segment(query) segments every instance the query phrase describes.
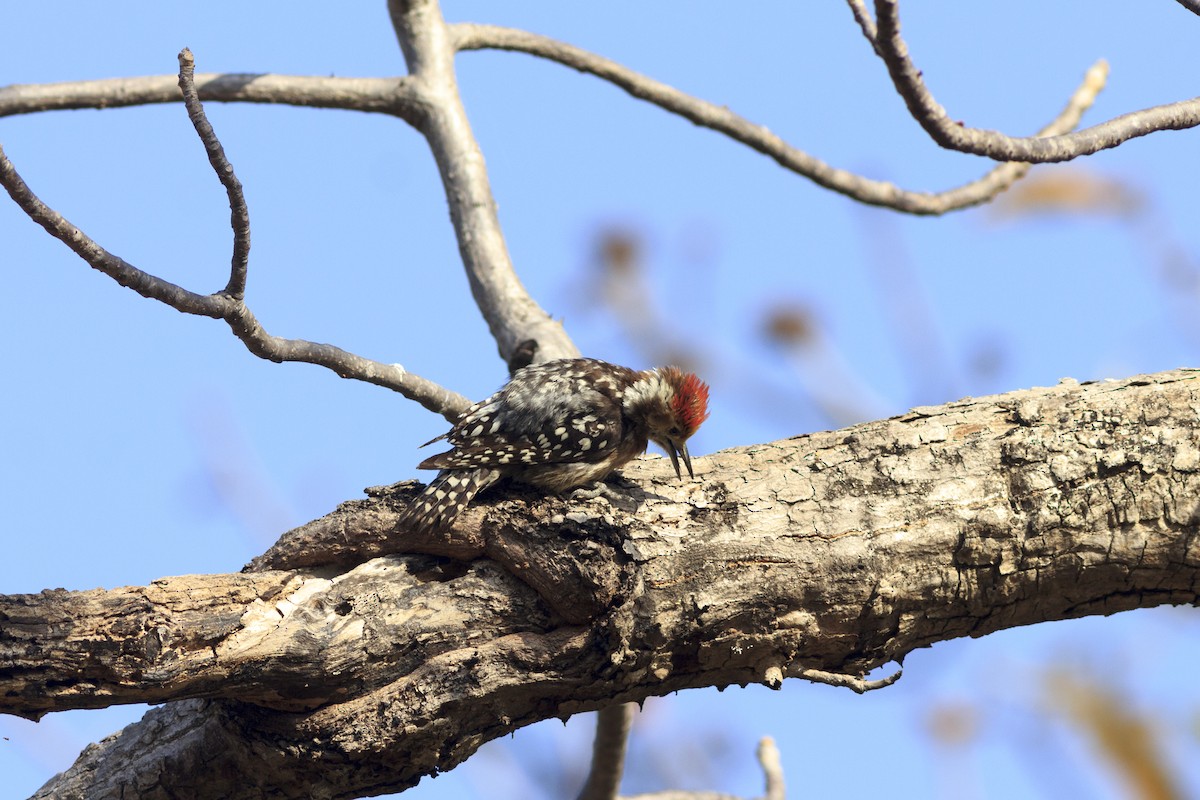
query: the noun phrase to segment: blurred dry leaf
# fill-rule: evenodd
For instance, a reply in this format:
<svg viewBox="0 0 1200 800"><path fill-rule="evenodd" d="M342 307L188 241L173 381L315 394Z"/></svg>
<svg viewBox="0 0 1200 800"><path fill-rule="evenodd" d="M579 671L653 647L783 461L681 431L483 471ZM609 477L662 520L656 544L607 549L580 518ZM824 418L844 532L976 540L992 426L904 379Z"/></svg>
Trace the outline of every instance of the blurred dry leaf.
<svg viewBox="0 0 1200 800"><path fill-rule="evenodd" d="M798 304L783 305L770 310L765 314L762 325L763 334L770 343L784 347L803 347L812 343L817 331L814 317L809 309Z"/></svg>
<svg viewBox="0 0 1200 800"><path fill-rule="evenodd" d="M651 304L642 265L646 249L644 236L633 227L621 225L608 225L599 228L593 238L590 276L580 295L583 305L591 311L602 306L613 312L626 324L633 323L634 327L650 324L656 315Z"/></svg>
<svg viewBox="0 0 1200 800"><path fill-rule="evenodd" d="M604 272L615 278L626 276L639 270L644 243L640 234L630 228L618 227L608 227L599 232L596 239L595 249L597 266Z"/></svg>
<svg viewBox="0 0 1200 800"><path fill-rule="evenodd" d="M1133 218L1143 211L1146 204L1142 192L1128 182L1104 176L1077 167L1073 168L1037 171L1002 195L989 207L993 218L1007 220L1028 216L1056 214L1061 215L1085 215Z"/></svg>
<svg viewBox="0 0 1200 800"><path fill-rule="evenodd" d="M931 709L926 719L926 726L932 738L940 744L954 747L965 746L977 738L981 723L979 709L966 703L958 702L946 702Z"/></svg>
<svg viewBox="0 0 1200 800"><path fill-rule="evenodd" d="M1114 689L1064 671L1056 671L1046 678L1047 704L1051 710L1060 713L1091 739L1103 761L1124 778L1133 796L1145 800L1181 800L1184 796L1166 762L1164 747L1159 740L1152 722L1133 708L1129 698Z"/></svg>
<svg viewBox="0 0 1200 800"><path fill-rule="evenodd" d="M645 263L649 249L646 235L633 224L613 223L599 226L592 238L590 268L587 282L578 290L577 303L588 312L606 312L612 315L624 335L646 361L657 364L673 364L688 370L700 370L705 358L698 348L681 343L687 340L677 328L675 317L660 312Z"/></svg>

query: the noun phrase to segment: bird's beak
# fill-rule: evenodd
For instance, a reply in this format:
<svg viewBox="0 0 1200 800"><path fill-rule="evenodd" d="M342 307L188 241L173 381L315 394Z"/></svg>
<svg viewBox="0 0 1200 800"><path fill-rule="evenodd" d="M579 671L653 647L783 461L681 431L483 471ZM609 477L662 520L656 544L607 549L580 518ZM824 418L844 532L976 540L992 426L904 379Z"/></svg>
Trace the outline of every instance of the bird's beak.
<svg viewBox="0 0 1200 800"><path fill-rule="evenodd" d="M664 448L669 456L673 467L679 479L682 479L679 460L681 456L690 478L694 478L693 470L686 442L682 442L677 446L673 440L667 440L667 447Z"/></svg>

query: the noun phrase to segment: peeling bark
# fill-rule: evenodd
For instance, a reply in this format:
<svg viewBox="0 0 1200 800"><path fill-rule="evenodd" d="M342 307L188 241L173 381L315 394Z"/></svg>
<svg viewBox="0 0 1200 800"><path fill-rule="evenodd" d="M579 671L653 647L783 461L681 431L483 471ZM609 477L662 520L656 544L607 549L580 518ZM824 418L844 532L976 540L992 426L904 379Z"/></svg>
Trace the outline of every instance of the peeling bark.
<svg viewBox="0 0 1200 800"><path fill-rule="evenodd" d="M34 717L51 710L173 700L85 752L74 766L43 787L38 797L117 797L129 786L141 797L354 797L411 787L422 775L452 768L485 742L533 722L692 687L778 681L811 669L855 676L938 641L1027 624L1164 604L1196 604L1200 557L1200 371L1179 371L1115 382L1063 385L921 409L890 419L697 458L697 480L677 483L662 459L644 459L628 469L615 502L496 493L465 516L453 546L408 541L394 529L394 510L412 485L381 489L287 535L243 574L168 578L145 587L0 597L0 711ZM437 551L434 555L380 555L404 544Z"/></svg>

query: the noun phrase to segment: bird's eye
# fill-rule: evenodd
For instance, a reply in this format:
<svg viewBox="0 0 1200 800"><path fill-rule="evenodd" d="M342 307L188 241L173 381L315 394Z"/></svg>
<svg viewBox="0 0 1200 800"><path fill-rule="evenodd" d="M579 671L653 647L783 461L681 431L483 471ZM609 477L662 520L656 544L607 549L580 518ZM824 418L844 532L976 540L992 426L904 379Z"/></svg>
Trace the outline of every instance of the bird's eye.
<svg viewBox="0 0 1200 800"><path fill-rule="evenodd" d="M677 437L681 435L681 432L678 426L672 426L668 432L671 437Z"/></svg>

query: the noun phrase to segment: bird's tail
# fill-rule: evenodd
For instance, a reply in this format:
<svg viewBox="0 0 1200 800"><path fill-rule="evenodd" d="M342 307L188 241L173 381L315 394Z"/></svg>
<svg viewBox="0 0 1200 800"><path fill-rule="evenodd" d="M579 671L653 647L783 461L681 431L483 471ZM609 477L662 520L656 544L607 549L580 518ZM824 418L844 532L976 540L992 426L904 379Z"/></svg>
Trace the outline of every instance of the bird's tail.
<svg viewBox="0 0 1200 800"><path fill-rule="evenodd" d="M450 527L455 519L479 492L500 478L500 470L491 468L442 470L418 497L414 499L399 521L399 527L424 532L444 530Z"/></svg>

